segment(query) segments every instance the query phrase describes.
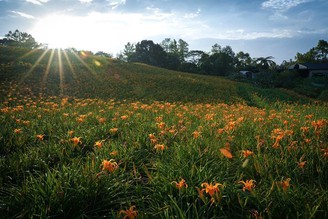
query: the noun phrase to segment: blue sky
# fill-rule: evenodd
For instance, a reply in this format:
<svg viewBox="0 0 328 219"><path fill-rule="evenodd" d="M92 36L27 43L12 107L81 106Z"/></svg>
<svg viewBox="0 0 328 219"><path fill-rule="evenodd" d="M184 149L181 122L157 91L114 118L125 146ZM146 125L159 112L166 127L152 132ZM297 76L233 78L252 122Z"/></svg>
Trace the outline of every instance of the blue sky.
<svg viewBox="0 0 328 219"><path fill-rule="evenodd" d="M127 42L135 43L145 39L152 40L156 43L160 43L164 38L182 39L189 43L189 49L202 50L206 52L210 51L212 45L217 43L223 46L230 45L235 53L242 51L250 53L251 57L260 57L273 56L278 64L285 60L294 59L297 52L303 53L315 46L320 39L328 40L328 0L322 0L0 0L0 36L4 36L8 31L17 29L21 31L30 33L39 43L47 43L52 47L71 47L95 51L103 51L115 55L121 51Z"/></svg>

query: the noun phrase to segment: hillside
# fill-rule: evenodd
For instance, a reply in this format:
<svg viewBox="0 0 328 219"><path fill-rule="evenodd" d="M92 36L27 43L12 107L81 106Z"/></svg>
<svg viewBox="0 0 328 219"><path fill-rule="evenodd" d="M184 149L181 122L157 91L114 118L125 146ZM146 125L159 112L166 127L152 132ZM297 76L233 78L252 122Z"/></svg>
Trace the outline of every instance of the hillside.
<svg viewBox="0 0 328 219"><path fill-rule="evenodd" d="M4 218L179 218L328 218L328 171L328 105L322 102L311 101L284 90L266 90L220 78L170 71L141 64L131 64L80 53L37 50L29 53L25 50L0 48L0 119L1 123L0 140L0 215ZM298 105L298 101L311 103Z"/></svg>
<svg viewBox="0 0 328 219"><path fill-rule="evenodd" d="M41 95L52 96L66 96L82 98L97 98L122 100L165 101L173 102L177 101L184 102L223 102L227 103L244 102L250 105L261 106L263 99L270 101L297 101L306 102L310 101L306 97L302 97L290 91L277 89L262 89L243 83L231 81L221 77L191 74L163 69L138 63L127 63L102 57L90 55L86 53L75 53L70 51L62 52L51 50L46 51L38 50L30 52L23 49L9 49L2 46L0 61L1 66L0 71L0 80L4 82L12 81L12 83L3 83L2 87L11 86L11 88L4 89L6 93L1 94L2 98L12 94L10 89L14 88L14 92L18 92L22 94L31 93L37 96Z"/></svg>

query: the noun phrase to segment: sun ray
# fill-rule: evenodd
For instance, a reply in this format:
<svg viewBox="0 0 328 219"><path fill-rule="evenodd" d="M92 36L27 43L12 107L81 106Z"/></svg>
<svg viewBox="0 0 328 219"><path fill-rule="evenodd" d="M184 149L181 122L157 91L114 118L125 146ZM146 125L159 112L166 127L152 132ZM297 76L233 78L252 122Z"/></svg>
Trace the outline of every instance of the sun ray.
<svg viewBox="0 0 328 219"><path fill-rule="evenodd" d="M76 81L77 77L76 73L72 65L71 61L70 61L68 56L66 50L61 51L63 52L65 59L67 62L70 70L73 75L73 76Z"/></svg>
<svg viewBox="0 0 328 219"><path fill-rule="evenodd" d="M19 57L17 60L20 60L25 58L39 50L39 48L34 48L36 49L33 49Z"/></svg>
<svg viewBox="0 0 328 219"><path fill-rule="evenodd" d="M52 48L50 56L48 60L47 66L43 77L42 79L42 83L41 86L42 90L45 90L45 86L46 80L49 74L51 65L54 55L55 50L53 49Z"/></svg>
<svg viewBox="0 0 328 219"><path fill-rule="evenodd" d="M64 86L63 82L64 78L63 66L61 53L61 49L59 49L57 50L58 64L59 75L60 85L59 83L60 89L60 96L63 96L64 92Z"/></svg>
<svg viewBox="0 0 328 219"><path fill-rule="evenodd" d="M79 61L80 61L83 66L87 68L90 73L94 76L97 81L101 81L100 80L99 76L94 72L96 71L93 71L87 63L82 59L81 58L75 51L72 51L72 52L74 55L78 60Z"/></svg>
<svg viewBox="0 0 328 219"><path fill-rule="evenodd" d="M19 88L21 84L22 86L22 84L26 79L27 78L29 77L34 70L39 64L42 60L46 54L48 50L45 50L37 60L28 71L28 72L25 73L19 81L18 81L17 85ZM29 54L31 54L30 52Z"/></svg>

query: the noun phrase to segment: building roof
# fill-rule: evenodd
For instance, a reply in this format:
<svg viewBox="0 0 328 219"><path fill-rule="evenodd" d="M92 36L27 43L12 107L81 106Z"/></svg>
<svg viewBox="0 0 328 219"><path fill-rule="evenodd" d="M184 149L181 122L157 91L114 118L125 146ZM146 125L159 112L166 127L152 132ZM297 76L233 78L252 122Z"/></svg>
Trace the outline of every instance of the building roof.
<svg viewBox="0 0 328 219"><path fill-rule="evenodd" d="M292 65L287 69L292 70L328 70L328 63L301 63L303 64L298 63L293 65Z"/></svg>

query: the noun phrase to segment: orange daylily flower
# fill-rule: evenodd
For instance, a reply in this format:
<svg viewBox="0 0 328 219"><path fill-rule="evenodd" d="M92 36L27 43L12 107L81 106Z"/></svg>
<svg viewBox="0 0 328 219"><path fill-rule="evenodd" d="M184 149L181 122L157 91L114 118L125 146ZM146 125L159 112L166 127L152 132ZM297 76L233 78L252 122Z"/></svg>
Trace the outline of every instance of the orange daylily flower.
<svg viewBox="0 0 328 219"><path fill-rule="evenodd" d="M154 147L155 150L156 148L156 151L164 151L165 149L165 145L163 144L156 144Z"/></svg>
<svg viewBox="0 0 328 219"><path fill-rule="evenodd" d="M75 119L77 120L76 121L80 123L84 122L84 117L79 117Z"/></svg>
<svg viewBox="0 0 328 219"><path fill-rule="evenodd" d="M250 211L252 218L259 219L263 219L262 214L257 211L258 210L253 209Z"/></svg>
<svg viewBox="0 0 328 219"><path fill-rule="evenodd" d="M244 158L248 158L247 157L252 155L255 153L249 150L242 150L243 156Z"/></svg>
<svg viewBox="0 0 328 219"><path fill-rule="evenodd" d="M8 113L10 109L8 108L10 107L4 107L6 108L2 108L0 111L4 113Z"/></svg>
<svg viewBox="0 0 328 219"><path fill-rule="evenodd" d="M138 215L138 213L136 209L135 211L136 206L132 206L128 209L126 210L122 210L118 213L121 215L121 214L125 214L124 218L122 219L128 219L126 218L133 219Z"/></svg>
<svg viewBox="0 0 328 219"><path fill-rule="evenodd" d="M201 132L197 131L194 131L192 134L195 139L196 139L200 136Z"/></svg>
<svg viewBox="0 0 328 219"><path fill-rule="evenodd" d="M199 191L199 194L201 194L205 191L207 193L212 197L215 193L220 193L219 185L220 186L221 186L222 188L223 184L217 183L213 185L212 183L209 184L205 182L206 183L202 183L201 186L204 187L206 187Z"/></svg>
<svg viewBox="0 0 328 219"><path fill-rule="evenodd" d="M224 148L221 148L220 151L223 155L224 156L230 159L233 158L232 154L231 153L228 149Z"/></svg>
<svg viewBox="0 0 328 219"><path fill-rule="evenodd" d="M123 115L122 114L121 119L124 120L128 119L128 116L127 115Z"/></svg>
<svg viewBox="0 0 328 219"><path fill-rule="evenodd" d="M118 130L118 128L112 128L108 131L110 131L110 133L115 134Z"/></svg>
<svg viewBox="0 0 328 219"><path fill-rule="evenodd" d="M156 144L157 142L157 140L154 134L149 134L149 138L152 144Z"/></svg>
<svg viewBox="0 0 328 219"><path fill-rule="evenodd" d="M304 126L303 126L299 129L303 132L308 132L310 127Z"/></svg>
<svg viewBox="0 0 328 219"><path fill-rule="evenodd" d="M322 153L323 153L323 157L326 158L328 158L328 148L324 149L321 149Z"/></svg>
<svg viewBox="0 0 328 219"><path fill-rule="evenodd" d="M106 118L98 118L99 123L103 123L106 122Z"/></svg>
<svg viewBox="0 0 328 219"><path fill-rule="evenodd" d="M157 124L158 128L162 130L164 129L166 124L164 123L166 122L161 122Z"/></svg>
<svg viewBox="0 0 328 219"><path fill-rule="evenodd" d="M276 149L279 148L280 144L280 142L284 136L283 135L279 135L275 137L276 139L272 147Z"/></svg>
<svg viewBox="0 0 328 219"><path fill-rule="evenodd" d="M217 131L218 134L222 134L225 130L221 128L220 127Z"/></svg>
<svg viewBox="0 0 328 219"><path fill-rule="evenodd" d="M284 131L282 129L278 128L277 128L273 130L272 133L272 138L275 138L275 136L284 136Z"/></svg>
<svg viewBox="0 0 328 219"><path fill-rule="evenodd" d="M313 114L308 114L310 115L306 115L305 118L309 119L313 118Z"/></svg>
<svg viewBox="0 0 328 219"><path fill-rule="evenodd" d="M112 159L108 160L110 161L106 160L103 160L102 165L103 168L102 169L103 171L106 170L110 172L111 172L115 171L118 167L118 164Z"/></svg>
<svg viewBox="0 0 328 219"><path fill-rule="evenodd" d="M155 120L158 122L162 122L163 118L162 116L158 116L160 117L156 117Z"/></svg>
<svg viewBox="0 0 328 219"><path fill-rule="evenodd" d="M72 136L74 134L74 130L70 130L69 132L68 130L68 135Z"/></svg>
<svg viewBox="0 0 328 219"><path fill-rule="evenodd" d="M182 187L188 188L188 186L185 180L183 179L181 179L180 182L172 181L174 182L177 189L179 189L184 188Z"/></svg>
<svg viewBox="0 0 328 219"><path fill-rule="evenodd" d="M80 137L75 137L70 139L73 143L75 146L82 143L80 139L82 138Z"/></svg>
<svg viewBox="0 0 328 219"><path fill-rule="evenodd" d="M304 139L305 143L310 143L312 140L308 138Z"/></svg>
<svg viewBox="0 0 328 219"><path fill-rule="evenodd" d="M175 134L177 132L176 129L172 128L173 129L169 129L168 132L171 134Z"/></svg>
<svg viewBox="0 0 328 219"><path fill-rule="evenodd" d="M115 151L110 152L111 157L112 156L116 156L118 153L119 152L115 150Z"/></svg>
<svg viewBox="0 0 328 219"><path fill-rule="evenodd" d="M22 133L22 129L14 129L14 133L17 134L18 134Z"/></svg>
<svg viewBox="0 0 328 219"><path fill-rule="evenodd" d="M283 189L285 191L289 188L290 184L290 180L292 179L289 178L280 182L279 183L279 184Z"/></svg>
<svg viewBox="0 0 328 219"><path fill-rule="evenodd" d="M315 130L317 130L323 128L327 123L328 122L324 119L320 119L322 120L312 121L311 123Z"/></svg>
<svg viewBox="0 0 328 219"><path fill-rule="evenodd" d="M239 181L239 183L242 183L244 185L242 190L245 192L247 190L251 192L252 192L252 190L255 186L254 182L256 181L254 180L247 180L245 181Z"/></svg>
<svg viewBox="0 0 328 219"><path fill-rule="evenodd" d="M36 138L41 141L45 140L44 139L45 134L44 136L44 134L39 134L35 136L37 137Z"/></svg>
<svg viewBox="0 0 328 219"><path fill-rule="evenodd" d="M27 126L30 124L30 121L23 121L23 124Z"/></svg>
<svg viewBox="0 0 328 219"><path fill-rule="evenodd" d="M204 189L202 189L196 188L199 196L203 201L204 196L203 191L204 193Z"/></svg>
<svg viewBox="0 0 328 219"><path fill-rule="evenodd" d="M303 169L306 163L306 161L302 161L298 163L299 168Z"/></svg>
<svg viewBox="0 0 328 219"><path fill-rule="evenodd" d="M95 142L94 146L99 147L97 148L101 148L103 144L101 144L105 141L104 140L100 140L100 141Z"/></svg>

